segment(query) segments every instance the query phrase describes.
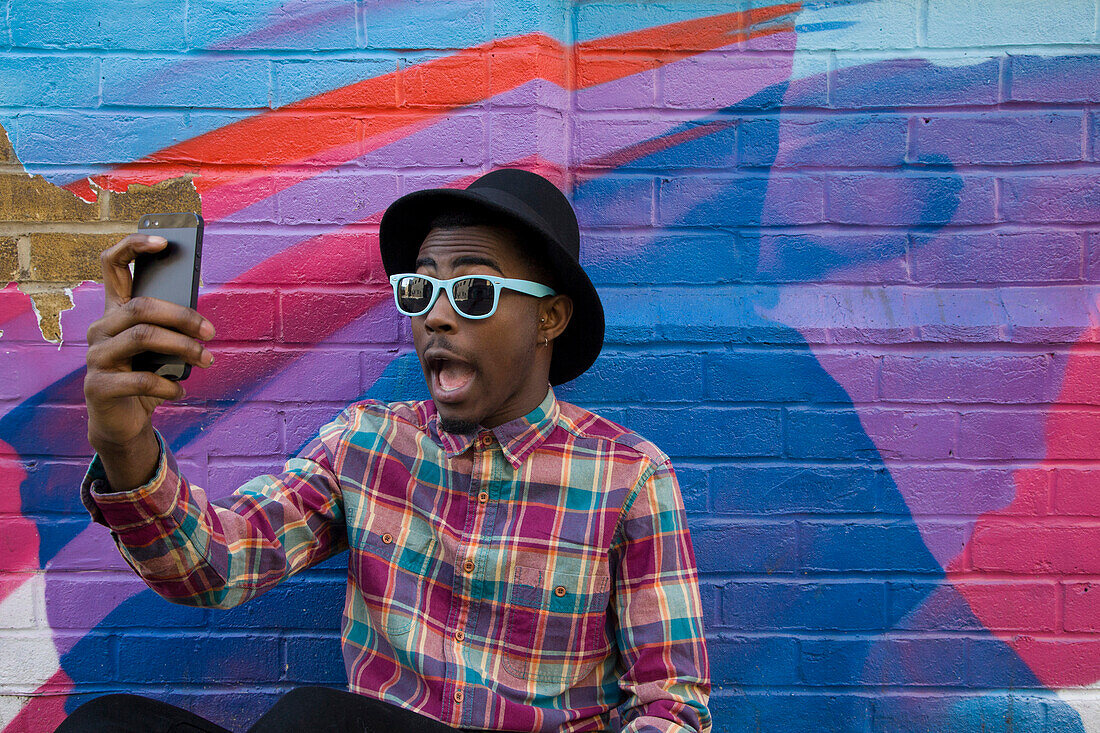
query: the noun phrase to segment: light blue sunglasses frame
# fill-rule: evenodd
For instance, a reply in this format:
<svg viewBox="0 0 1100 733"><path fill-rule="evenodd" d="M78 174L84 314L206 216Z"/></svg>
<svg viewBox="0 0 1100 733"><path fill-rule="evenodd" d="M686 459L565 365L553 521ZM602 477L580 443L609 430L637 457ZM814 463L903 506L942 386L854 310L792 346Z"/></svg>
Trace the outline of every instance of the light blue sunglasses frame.
<svg viewBox="0 0 1100 733"><path fill-rule="evenodd" d="M445 291L452 307L456 313L467 319L476 320L488 318L496 312L502 290L506 289L535 297L542 297L556 295L556 291L545 285L526 280L483 275L466 275L444 280L425 275L413 273L401 273L390 276L390 283L393 289L395 304L399 312L410 317L420 316L430 311L436 302L441 291ZM492 306L488 313L481 315L468 315L455 302L453 288L456 283L468 279L480 279L490 282L494 285ZM433 293L426 307L418 312L411 312L402 308L398 291L402 278L423 278L433 285Z"/></svg>

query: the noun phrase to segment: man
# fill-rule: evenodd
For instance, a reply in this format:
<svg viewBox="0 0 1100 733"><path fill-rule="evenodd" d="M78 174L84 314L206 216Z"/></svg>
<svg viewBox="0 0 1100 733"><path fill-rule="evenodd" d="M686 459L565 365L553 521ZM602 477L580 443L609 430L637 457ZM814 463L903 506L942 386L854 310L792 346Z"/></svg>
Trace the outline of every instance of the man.
<svg viewBox="0 0 1100 733"><path fill-rule="evenodd" d="M212 325L194 311L159 301L130 298L129 261L164 244L151 238L129 237L105 253L106 314L90 328L86 392L90 441L97 452L82 491L94 519L110 527L127 560L156 592L176 602L215 607L238 605L340 550L349 549L349 579L341 641L351 693L308 688L288 696L259 721L255 730L348 730L687 731L709 731L707 665L694 560L679 491L668 458L641 437L580 408L557 400L551 387L581 375L603 347L603 312L598 295L578 262L579 232L569 201L549 181L525 171L500 169L461 189L410 193L389 207L380 226L380 247L398 310L411 318L414 342L432 400L389 404L367 401L351 405L277 475L260 476L217 503L186 481L148 420L157 403L182 396L180 385L128 368L130 357L146 349L174 355L205 368L213 359L201 342L214 337ZM91 730L96 722L140 711L141 719L183 720L187 713L133 696L108 696L75 713L60 730Z"/></svg>

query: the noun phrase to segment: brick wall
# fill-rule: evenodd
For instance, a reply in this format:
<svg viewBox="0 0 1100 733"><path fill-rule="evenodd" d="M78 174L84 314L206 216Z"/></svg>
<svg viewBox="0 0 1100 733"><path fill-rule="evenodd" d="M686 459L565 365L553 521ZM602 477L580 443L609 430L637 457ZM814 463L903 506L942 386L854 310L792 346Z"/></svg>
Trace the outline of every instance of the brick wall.
<svg viewBox="0 0 1100 733"><path fill-rule="evenodd" d="M715 729L863 731L1100 731L1100 524L1097 519L1100 232L1100 66L1097 0L882 0L797 3L468 0L388 3L165 0L36 3L7 0L0 30L0 286L0 422L0 731L48 731L77 703L108 690L136 691L182 704L241 729L283 692L301 683L343 684L337 626L343 595L341 556L228 613L173 607L143 588L80 506L76 491L88 458L81 388L85 328L103 310L96 255L150 210L200 210L208 223L200 307L218 326L215 367L188 380L188 400L162 409L157 421L191 480L220 497L256 473L274 469L344 404L363 396L392 399L425 395L406 327L391 308L375 246L379 214L404 191L463 183L498 165L541 171L567 189L583 224L583 259L608 309L607 345L595 368L559 393L641 432L675 457L698 555L713 672Z"/></svg>

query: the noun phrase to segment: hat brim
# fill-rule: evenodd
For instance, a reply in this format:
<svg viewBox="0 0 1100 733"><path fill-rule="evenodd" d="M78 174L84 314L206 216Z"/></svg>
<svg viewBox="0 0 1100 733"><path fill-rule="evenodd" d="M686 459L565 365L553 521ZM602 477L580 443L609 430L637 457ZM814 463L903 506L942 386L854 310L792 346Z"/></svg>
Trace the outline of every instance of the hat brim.
<svg viewBox="0 0 1100 733"><path fill-rule="evenodd" d="M602 348L605 326L604 312L598 293L585 272L556 239L541 216L523 202L505 192L491 189L428 189L407 194L396 201L387 209L380 224L379 243L383 264L388 275L415 271L417 255L436 213L447 208L462 205L535 236L524 240L526 244L537 245L540 258L556 275L559 293L568 295L574 303L572 317L564 332L555 340L549 378L551 385L559 385L580 376L594 363Z"/></svg>

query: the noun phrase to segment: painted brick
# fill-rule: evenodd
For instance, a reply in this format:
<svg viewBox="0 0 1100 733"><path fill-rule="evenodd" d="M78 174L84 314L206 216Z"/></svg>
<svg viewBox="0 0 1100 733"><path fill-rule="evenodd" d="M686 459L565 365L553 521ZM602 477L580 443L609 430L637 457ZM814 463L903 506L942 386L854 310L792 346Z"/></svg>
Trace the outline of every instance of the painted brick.
<svg viewBox="0 0 1100 733"><path fill-rule="evenodd" d="M752 277L753 263L732 234L718 232L705 234L679 231L657 231L634 235L598 230L582 236L580 259L589 277L600 285L639 283L661 284L676 283L724 283Z"/></svg>
<svg viewBox="0 0 1100 733"><path fill-rule="evenodd" d="M954 232L936 235L913 234L910 261L913 281L930 284L1038 282L1079 280L1081 271L1082 236L1076 233L1058 232L998 233L966 234Z"/></svg>
<svg viewBox="0 0 1100 733"><path fill-rule="evenodd" d="M769 350L733 352L707 356L705 364L706 398L736 402L845 402L849 397L832 377L822 369L820 363L811 353ZM874 359L869 356L850 355L845 364L846 372L857 381L873 381L876 366Z"/></svg>
<svg viewBox="0 0 1100 733"><path fill-rule="evenodd" d="M1040 459L1046 456L1042 431L1043 417L1038 411L966 411L961 414L959 425L958 457L965 459Z"/></svg>
<svg viewBox="0 0 1100 733"><path fill-rule="evenodd" d="M0 105L44 107L59 106L95 106L99 100L99 60L90 57L72 58L52 56L41 57L21 56L0 59Z"/></svg>
<svg viewBox="0 0 1100 733"><path fill-rule="evenodd" d="M907 144L907 121L905 117L889 115L847 115L820 119L796 119L758 118L745 121L740 126L738 142L740 147L739 162L742 166L755 167L836 168L861 167L895 167L905 163Z"/></svg>
<svg viewBox="0 0 1100 733"><path fill-rule="evenodd" d="M1008 177L1002 180L1001 211L1005 221L1031 223L1096 223L1100 221L1100 175L1090 173L1080 174L1061 173L1057 176L1043 175L1017 176Z"/></svg>
<svg viewBox="0 0 1100 733"><path fill-rule="evenodd" d="M786 730L814 731L818 733L866 733L870 730L871 698L865 694L859 695L831 691L826 694L814 695L802 690L795 692L774 689L745 691L737 688L737 695L725 696L717 695L711 698L710 708L716 720L726 722L730 730L759 731Z"/></svg>
<svg viewBox="0 0 1100 733"><path fill-rule="evenodd" d="M251 635L245 636L176 636L152 635L148 636L123 636L119 641L120 679L125 682L150 683L200 683L277 681L280 677L279 646L277 638L270 636Z"/></svg>
<svg viewBox="0 0 1100 733"><path fill-rule="evenodd" d="M953 165L971 164L995 164L1016 165L1078 161L1083 159L1082 134L1083 115L1079 113L1022 113L1013 111L951 116L928 115L915 118L913 146L916 162L942 164L945 157Z"/></svg>
<svg viewBox="0 0 1100 733"><path fill-rule="evenodd" d="M403 61L400 72L399 97L405 105L413 107L450 107L478 103L487 98L490 92L489 67L489 57L483 54L475 63L470 61L469 56L450 57L413 57Z"/></svg>
<svg viewBox="0 0 1100 733"><path fill-rule="evenodd" d="M1100 555L1096 552L1100 544L1100 527L1080 526L1064 522L1045 522L1041 520L1007 519L999 520L989 519L976 526L970 545L971 561L975 569L985 571L1023 573L1039 575L1060 574L1096 574L1100 565Z"/></svg>
<svg viewBox="0 0 1100 733"><path fill-rule="evenodd" d="M275 333L276 297L272 292L226 291L225 289L205 294L202 299L201 313L215 326L217 343L240 341L263 341L272 339Z"/></svg>
<svg viewBox="0 0 1100 733"><path fill-rule="evenodd" d="M838 53L837 63L840 68L833 73L829 100L832 106L849 109L975 105L992 105L998 103L999 85L999 64L995 58L975 63L976 58L936 59L948 63L934 63L925 59L880 57L878 61L864 53L856 57Z"/></svg>
<svg viewBox="0 0 1100 733"><path fill-rule="evenodd" d="M613 118L586 115L574 121L570 144L573 157L581 169L628 171L636 169L732 168L737 165L737 146L738 124L736 120L708 120L700 124L683 123L670 128L670 122L660 118L645 117ZM669 145L675 145L675 157L668 154Z"/></svg>
<svg viewBox="0 0 1100 733"><path fill-rule="evenodd" d="M1100 78L1100 59L1093 55L1086 54L1080 55L1066 54L1055 56L1025 55L1013 55L1009 57L1011 83L1008 98L1012 100L1046 102L1061 104L1076 102L1100 102L1100 88L1097 83Z"/></svg>
<svg viewBox="0 0 1100 733"><path fill-rule="evenodd" d="M487 159L495 166L509 166L515 161L534 154L549 160L561 160L568 157L568 146L564 132L565 118L555 110L539 110L533 114L529 110L516 110L498 111L494 109L488 122L488 152L481 152L484 146L481 137L474 139L466 146L460 139L456 145L456 152L462 156L456 164L475 164L480 159Z"/></svg>
<svg viewBox="0 0 1100 733"><path fill-rule="evenodd" d="M979 631L985 628L993 631L1052 632L1057 631L1057 607L1060 590L1056 583L1030 579L1008 581L954 580L948 585L911 582L890 584L890 608L918 608L916 612L900 619L897 628L915 632L958 631ZM974 615L968 602L986 608L991 603L1006 611L995 618L990 617L980 620Z"/></svg>
<svg viewBox="0 0 1100 733"><path fill-rule="evenodd" d="M391 108L397 105L397 62L390 58L373 58L335 59L316 58L302 59L275 59L272 64L275 85L272 103L277 106L300 102L329 90L354 84L366 80L389 75L384 92L368 100L339 98L325 101L324 109L348 107L376 106L382 108Z"/></svg>
<svg viewBox="0 0 1100 733"><path fill-rule="evenodd" d="M280 323L279 340L286 343L316 344L334 332L353 322L359 321L370 324L368 331L377 333L376 339L388 343L397 339L397 323L394 312L388 307L392 297L381 291L340 292L314 291L294 291L279 294L279 311Z"/></svg>
<svg viewBox="0 0 1100 733"><path fill-rule="evenodd" d="M694 109L734 109L741 110L772 109L780 106L784 99L784 82L789 72L784 54L769 55L728 51L698 54L674 65L661 69L661 101L664 107ZM823 106L826 100L824 78L812 87L808 85L802 90L802 104Z"/></svg>
<svg viewBox="0 0 1100 733"><path fill-rule="evenodd" d="M747 638L741 637L708 639L708 655L710 663L716 672L711 679L714 685L789 685L798 683L799 642L792 638L767 636Z"/></svg>
<svg viewBox="0 0 1100 733"><path fill-rule="evenodd" d="M733 522L718 524L695 524L691 530L699 569L701 573L758 572L762 571L769 574L794 570L798 565L798 548L797 525L789 520L764 524Z"/></svg>
<svg viewBox="0 0 1100 733"><path fill-rule="evenodd" d="M829 221L846 224L874 224L898 226L957 224L982 224L996 222L994 206L994 182L992 178L967 175L926 175L897 177L878 174L832 176L827 180L828 200L827 216Z"/></svg>
<svg viewBox="0 0 1100 733"><path fill-rule="evenodd" d="M1054 472L1054 509L1057 514L1063 516L1075 515L1089 517L1096 516L1098 512L1097 498L1100 494L1100 470L1089 469L1056 468Z"/></svg>
<svg viewBox="0 0 1100 733"><path fill-rule="evenodd" d="M316 437L321 427L336 419L343 411L343 407L315 406L309 402L284 412L285 426L285 432L283 449L288 455L297 453L310 441Z"/></svg>
<svg viewBox="0 0 1100 733"><path fill-rule="evenodd" d="M1039 343L1043 344L1074 343L1091 327L1090 314L1092 305L1089 298L1087 289L1071 286L1047 286L1043 287L1019 287L1003 288L996 291L1005 313L1003 322L1007 324L1010 340L1019 343Z"/></svg>
<svg viewBox="0 0 1100 733"><path fill-rule="evenodd" d="M908 356L888 354L882 358L879 384L881 396L887 400L913 402L956 402L1033 403L1055 399L1056 392L1050 359L1044 355L1020 356L1009 354L983 353L979 355L947 354Z"/></svg>
<svg viewBox="0 0 1100 733"><path fill-rule="evenodd" d="M232 59L205 59L201 64L159 59L108 57L102 61L102 92L104 105L167 107L226 107L230 108L267 107L270 102L270 66L268 61L261 59L238 58Z"/></svg>
<svg viewBox="0 0 1100 733"><path fill-rule="evenodd" d="M279 222L285 224L348 224L363 221L381 211L398 196L398 178L392 174L350 170L334 174L320 174L279 192L275 196Z"/></svg>
<svg viewBox="0 0 1100 733"><path fill-rule="evenodd" d="M271 629L275 631L305 630L310 631L338 631L343 608L346 586L346 577L325 577L314 571L307 571L301 575L297 575L252 601L229 610L213 612L218 629ZM348 562L344 556L344 566ZM297 636L292 633L287 636Z"/></svg>
<svg viewBox="0 0 1100 733"><path fill-rule="evenodd" d="M52 628L73 629L106 628L138 628L173 629L204 626L209 613L204 609L170 603L142 585L137 577L94 571L68 574L50 579L48 593L48 605L50 609L50 624ZM89 601L94 598L97 604L125 606L125 612L116 611L105 618L89 617L87 612Z"/></svg>
<svg viewBox="0 0 1100 733"><path fill-rule="evenodd" d="M1089 43L1093 41L1094 5L1088 0L1068 0L1059 3L1057 12L1050 12L1050 8L1040 4L1014 2L1006 3L990 12L990 7L979 0L933 0L929 3L926 19L926 45L934 47L949 47L985 45L1032 44L1038 35L1047 43ZM961 23L959 18L966 18L967 22Z"/></svg>
<svg viewBox="0 0 1100 733"><path fill-rule="evenodd" d="M960 695L895 693L875 699L874 733L926 733L937 730L947 714L953 723L963 729L993 733L1011 733L1022 730L1055 732L1066 727L1044 728L1048 706L1043 696L1026 696L1019 692L1008 693L984 692L976 695ZM1071 726L1081 724L1074 712ZM1068 706L1058 706L1058 709L1073 709Z"/></svg>
<svg viewBox="0 0 1100 733"><path fill-rule="evenodd" d="M857 415L850 411L798 409L788 410L786 435L787 456L798 459L826 459L845 458L857 460L877 460L880 455L894 459L928 459L949 457L953 449L955 415L949 412L930 410L866 410Z"/></svg>
<svg viewBox="0 0 1100 733"><path fill-rule="evenodd" d="M804 176L762 177L681 176L662 180L659 191L658 222L664 225L678 226L791 225L817 223L822 221L824 187L821 180Z"/></svg>
<svg viewBox="0 0 1100 733"><path fill-rule="evenodd" d="M644 226L652 223L655 181L650 177L602 176L597 178L579 178L574 193L573 203L581 228L596 227Z"/></svg>
<svg viewBox="0 0 1100 733"><path fill-rule="evenodd" d="M344 667L340 644L339 634L321 637L291 636L284 641L286 658L285 676L297 684L319 684L344 687L347 682L347 674Z"/></svg>
<svg viewBox="0 0 1100 733"><path fill-rule="evenodd" d="M776 409L688 407L684 408L659 408L632 410L625 425L643 435L661 435L661 447L668 455L679 457L702 456L777 456L781 450L780 415Z"/></svg>
<svg viewBox="0 0 1100 733"><path fill-rule="evenodd" d="M1082 583L1067 583L1063 585L1064 597L1063 624L1066 632L1087 632L1091 633L1100 631L1100 584L1084 582Z"/></svg>
<svg viewBox="0 0 1100 733"><path fill-rule="evenodd" d="M625 109L632 110L651 106L655 104L658 73L654 68L653 57L628 58L621 54L604 56L587 53L577 65L577 84L579 88L575 98L579 110L600 110ZM623 64L630 64L632 73L610 82L605 82L591 92L587 90L593 83L607 78L610 73L621 74ZM586 6L578 6L579 12L583 13Z"/></svg>
<svg viewBox="0 0 1100 733"><path fill-rule="evenodd" d="M374 282L381 285L381 265L377 251L377 233L353 227L340 231L318 233L292 232L274 229L239 229L210 228L204 236L203 278L206 285L231 283L236 286L319 285L361 285ZM276 267L263 264L263 260L275 253L289 250L296 245L302 246L299 256L281 256ZM323 247L323 257L314 256L313 246ZM258 215L275 217L273 209Z"/></svg>
<svg viewBox="0 0 1100 733"><path fill-rule="evenodd" d="M799 527L800 562L805 570L844 571L890 571L920 573L940 573L940 568L925 552L925 545L920 531L912 522L849 520L840 523L802 522ZM929 528L927 524L922 524L922 529Z"/></svg>
<svg viewBox="0 0 1100 733"><path fill-rule="evenodd" d="M858 581L814 582L802 582L746 581L729 583L722 587L722 614L720 627L758 631L777 630L828 632L833 631L869 631L884 628L885 595L882 584Z"/></svg>
<svg viewBox="0 0 1100 733"><path fill-rule="evenodd" d="M249 5L227 0L188 0L187 26L189 47L199 49L214 48L220 50L305 50L354 49L358 46L354 20L355 8L348 6L318 6L306 0L290 0L272 8L264 23L257 26L256 10Z"/></svg>
<svg viewBox="0 0 1100 733"><path fill-rule="evenodd" d="M992 510L1021 514L1046 514L1050 492L1051 472L1042 470L1027 471L1008 468L992 468L900 465L891 467L890 474L899 487L903 487L906 505L900 509L915 516L951 514L978 516Z"/></svg>
<svg viewBox="0 0 1100 733"><path fill-rule="evenodd" d="M716 512L739 514L799 514L858 513L875 511L882 478L882 471L867 467L795 466L791 465L759 466L748 466L737 464L713 469L710 476L713 506Z"/></svg>
<svg viewBox="0 0 1100 733"><path fill-rule="evenodd" d="M912 686L962 687L966 683L966 644L956 639L940 638L925 638L908 640L888 640L870 644L861 640L808 640L801 643L800 673L805 684L817 686L827 685Z"/></svg>
<svg viewBox="0 0 1100 733"><path fill-rule="evenodd" d="M191 113L183 110L157 111L147 110L123 113L64 110L48 114L35 111L22 114L16 120L20 160L25 164L35 163L88 165L97 163L120 164L132 162L136 151L153 152L150 141L163 140L170 144L179 142L235 121L236 115ZM83 140L95 131L95 144L75 147L67 154L68 148L59 150L55 142L60 139Z"/></svg>
<svg viewBox="0 0 1100 733"><path fill-rule="evenodd" d="M50 12L43 13L41 4L30 0L14 0L9 4L8 15L12 40L16 46L35 48L91 48L157 50L181 50L184 46L185 0L105 0L93 13L85 12L75 0L59 0L49 5Z"/></svg>
<svg viewBox="0 0 1100 733"><path fill-rule="evenodd" d="M702 468L690 467L682 463L676 466L675 471L686 512L690 515L694 513L701 514L707 511L709 502L708 471Z"/></svg>
<svg viewBox="0 0 1100 733"><path fill-rule="evenodd" d="M412 0L397 8L382 6L378 9L369 9L364 16L367 44L369 48L387 49L396 48L462 48L486 41L490 11L485 0L460 0L442 4L427 0Z"/></svg>
<svg viewBox="0 0 1100 733"><path fill-rule="evenodd" d="M804 282L808 279L827 278L830 282L877 283L905 282L910 279L905 259L908 243L905 236L897 232L863 233L847 230L843 231L817 231L794 234L741 234L738 239L738 250L747 272L743 279L760 282Z"/></svg>
<svg viewBox="0 0 1100 733"><path fill-rule="evenodd" d="M645 355L630 353L608 353L604 352L595 367L570 384L570 399L583 403L593 401L640 402L650 401L671 402L695 402L702 391L703 377L703 358L699 355L680 353Z"/></svg>

